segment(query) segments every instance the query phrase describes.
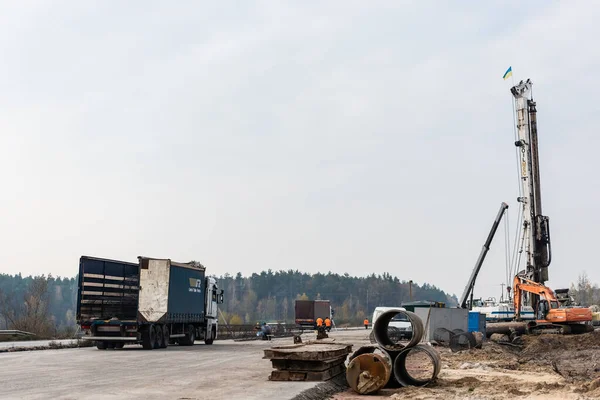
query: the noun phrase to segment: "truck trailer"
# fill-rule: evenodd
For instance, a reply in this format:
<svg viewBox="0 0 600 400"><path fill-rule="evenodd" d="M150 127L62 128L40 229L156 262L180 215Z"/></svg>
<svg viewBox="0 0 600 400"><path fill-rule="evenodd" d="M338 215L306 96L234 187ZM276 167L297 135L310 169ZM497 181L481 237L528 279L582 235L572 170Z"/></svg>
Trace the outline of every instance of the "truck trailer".
<svg viewBox="0 0 600 400"><path fill-rule="evenodd" d="M84 256L80 257L77 304L77 321L83 334L82 339L93 341L98 349L121 348L126 344L140 344L146 349L166 348L171 343L190 347L197 340L202 340L209 346L217 336L218 326L218 304L223 303L223 290L219 290L215 278L205 276L205 268L201 265L178 263L170 260L145 257L138 257L138 263L134 263Z"/></svg>
<svg viewBox="0 0 600 400"><path fill-rule="evenodd" d="M332 319L333 315L329 300L295 300L295 321L297 326L303 329L303 328L316 329L316 321L319 317L323 319L328 318Z"/></svg>

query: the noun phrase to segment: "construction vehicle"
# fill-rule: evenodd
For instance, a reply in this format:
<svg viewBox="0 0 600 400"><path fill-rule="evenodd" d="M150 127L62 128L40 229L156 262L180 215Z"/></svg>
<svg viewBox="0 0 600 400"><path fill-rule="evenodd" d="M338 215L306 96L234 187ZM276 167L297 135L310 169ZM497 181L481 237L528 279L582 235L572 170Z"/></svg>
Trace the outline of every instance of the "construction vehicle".
<svg viewBox="0 0 600 400"><path fill-rule="evenodd" d="M524 272L524 277L529 280L543 285L548 279L548 268L551 262L551 246L549 226L549 217L542 215L540 169L538 143L536 102L529 98L532 86L532 80L528 79L511 88L511 92L515 98L518 140L515 141L515 146L519 149L520 157L520 167L521 195L517 200L522 206L523 230L522 230L524 249L526 257L526 268ZM534 306L538 296L534 294L529 298L529 305Z"/></svg>
<svg viewBox="0 0 600 400"><path fill-rule="evenodd" d="M138 263L133 263L84 256L80 258L77 305L77 321L83 333L81 339L95 342L97 349L121 348L126 344L141 344L144 349L166 348L171 343L190 347L198 339L209 345L217 338L218 326L218 304L223 303L223 290L219 290L215 278L205 276L205 269L203 265L177 263L170 260L144 257L138 257Z"/></svg>
<svg viewBox="0 0 600 400"><path fill-rule="evenodd" d="M516 274L513 285L513 298L516 321L521 319L520 307L524 304L531 306L536 314L536 320L528 325L531 331L540 331L554 329L562 333L578 333L587 331L591 325L592 314L590 309L565 307L565 303L569 300L568 291L561 290L560 300L552 290L544 285L549 278L548 270L552 257L549 224L549 218L542 214L540 168L538 145L537 114L536 103L531 96L532 82L528 79L514 86L510 90L515 100L518 139L514 143L519 150L521 195L517 200L522 206L522 249L526 257L526 269Z"/></svg>
<svg viewBox="0 0 600 400"><path fill-rule="evenodd" d="M564 334L573 333L582 333L594 330L591 324L592 318L592 312L590 308L576 307L566 307L562 306L552 289L541 284L530 280L522 276L517 275L514 279L513 291L514 295L515 320L520 320L520 307L522 304L524 293L530 293L538 297L536 312L536 320L529 323L528 328L530 333L537 333L553 331Z"/></svg>
<svg viewBox="0 0 600 400"><path fill-rule="evenodd" d="M560 305L564 307L574 307L578 306L573 297L569 293L569 289L564 288L566 289L555 289L554 292Z"/></svg>
<svg viewBox="0 0 600 400"><path fill-rule="evenodd" d="M592 311L588 308L570 306L572 300L567 290L561 289L558 297L545 283L549 278L548 270L552 257L549 224L549 218L542 213L540 169L538 145L537 114L536 102L531 98L532 81L528 79L514 86L510 90L515 100L517 127L517 138L515 142L519 155L519 175L521 186L521 195L516 199L521 203L523 224L520 239L521 247L518 254L525 253L526 269L514 274L512 289L513 293L513 304L516 322L500 322L487 332L506 333L517 330L532 333L550 332L563 333L582 333L592 330ZM533 321L523 322L523 309L526 305L532 307L535 317ZM514 267L514 273L519 267L520 255Z"/></svg>

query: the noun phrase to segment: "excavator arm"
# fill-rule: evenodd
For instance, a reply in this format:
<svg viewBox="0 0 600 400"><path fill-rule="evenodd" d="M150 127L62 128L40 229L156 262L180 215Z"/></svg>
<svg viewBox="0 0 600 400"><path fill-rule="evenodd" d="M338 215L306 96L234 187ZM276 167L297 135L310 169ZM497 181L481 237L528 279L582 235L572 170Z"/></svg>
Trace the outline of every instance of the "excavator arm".
<svg viewBox="0 0 600 400"><path fill-rule="evenodd" d="M525 292L537 295L550 302L554 302L558 303L556 296L550 288L543 285L520 276L515 276L513 288L515 315L516 319L520 319L521 307L523 303L523 293Z"/></svg>

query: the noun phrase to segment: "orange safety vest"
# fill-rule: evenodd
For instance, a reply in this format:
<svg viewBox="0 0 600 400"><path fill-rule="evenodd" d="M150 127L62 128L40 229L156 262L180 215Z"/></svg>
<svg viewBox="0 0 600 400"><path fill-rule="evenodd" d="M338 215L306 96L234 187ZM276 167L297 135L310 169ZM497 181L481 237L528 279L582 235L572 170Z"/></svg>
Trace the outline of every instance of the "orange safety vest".
<svg viewBox="0 0 600 400"><path fill-rule="evenodd" d="M326 327L332 326L331 325L331 321L328 317L327 319L326 317L325 322Z"/></svg>
<svg viewBox="0 0 600 400"><path fill-rule="evenodd" d="M319 327L322 326L323 322L323 319L322 318L318 318L316 322L317 322L317 326Z"/></svg>
<svg viewBox="0 0 600 400"><path fill-rule="evenodd" d="M369 324L368 319L365 319L364 321L364 325L368 325Z"/></svg>

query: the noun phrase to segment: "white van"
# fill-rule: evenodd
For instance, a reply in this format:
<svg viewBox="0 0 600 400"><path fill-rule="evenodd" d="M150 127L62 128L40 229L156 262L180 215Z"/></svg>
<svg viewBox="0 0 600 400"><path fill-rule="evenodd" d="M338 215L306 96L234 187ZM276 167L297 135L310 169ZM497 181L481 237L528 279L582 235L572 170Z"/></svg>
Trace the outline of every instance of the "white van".
<svg viewBox="0 0 600 400"><path fill-rule="evenodd" d="M394 316L388 325L390 327L396 329L401 337L410 339L412 336L412 326L410 322L405 315L399 314ZM374 327L375 322L380 315L389 310L396 309L406 311L406 309L402 307L376 307L373 313L372 319L372 323Z"/></svg>

